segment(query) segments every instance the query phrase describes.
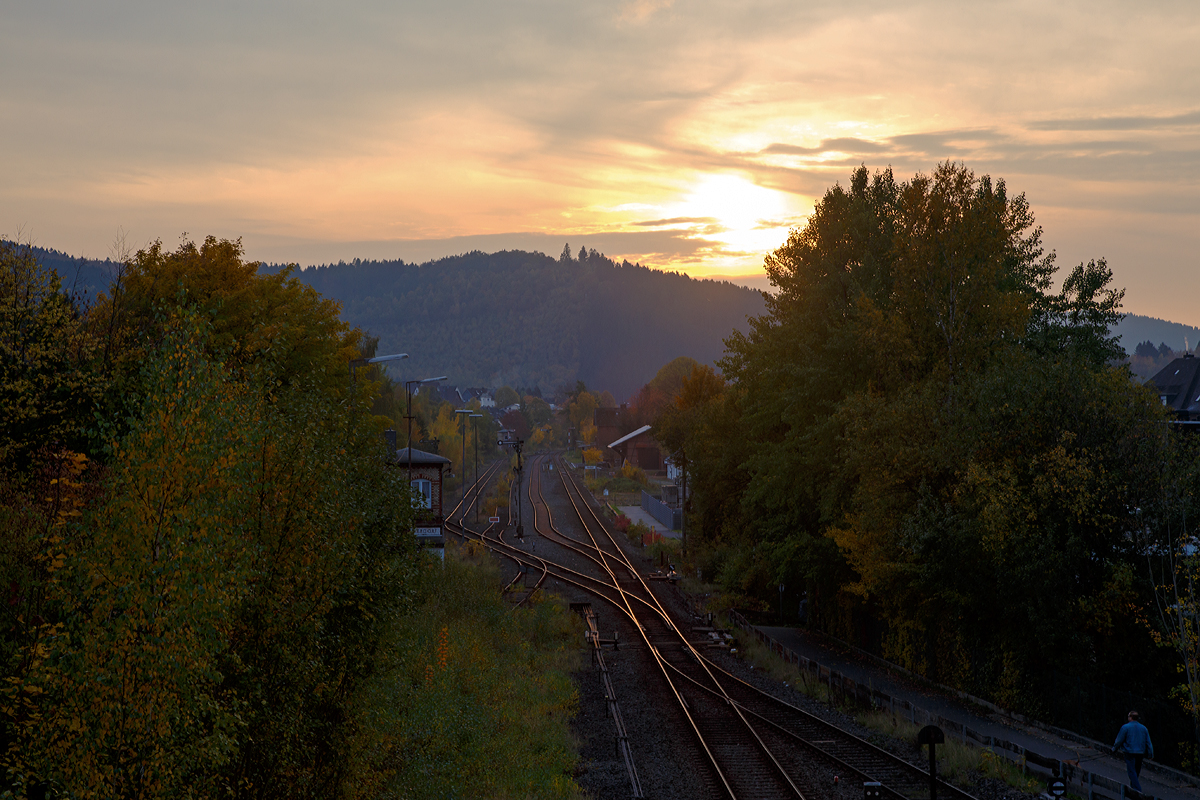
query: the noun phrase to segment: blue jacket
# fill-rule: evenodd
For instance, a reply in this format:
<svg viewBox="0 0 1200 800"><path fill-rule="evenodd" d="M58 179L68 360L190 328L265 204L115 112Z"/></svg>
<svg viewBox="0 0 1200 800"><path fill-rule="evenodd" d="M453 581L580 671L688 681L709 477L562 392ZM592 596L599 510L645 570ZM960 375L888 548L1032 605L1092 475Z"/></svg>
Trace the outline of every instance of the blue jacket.
<svg viewBox="0 0 1200 800"><path fill-rule="evenodd" d="M1147 728L1137 721L1129 721L1121 727L1115 741L1113 748L1116 751L1134 755L1141 754L1149 758L1153 759L1153 748Z"/></svg>

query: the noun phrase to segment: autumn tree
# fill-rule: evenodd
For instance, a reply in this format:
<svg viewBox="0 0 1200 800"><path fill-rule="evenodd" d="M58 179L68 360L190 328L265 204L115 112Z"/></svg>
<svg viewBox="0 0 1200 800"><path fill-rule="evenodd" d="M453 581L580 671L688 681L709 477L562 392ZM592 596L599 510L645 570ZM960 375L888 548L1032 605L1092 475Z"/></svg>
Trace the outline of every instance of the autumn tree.
<svg viewBox="0 0 1200 800"><path fill-rule="evenodd" d="M1161 412L1124 370L1108 366L1121 296L1102 260L1078 266L1054 294L1054 253L1047 254L1024 195L1010 195L1004 182L977 176L958 164L942 164L932 174L897 183L890 172L855 171L848 186L829 189L804 227L765 260L776 290L747 334L733 334L721 366L731 383L721 439L730 450L751 442L737 468L744 475L738 495L740 552L758 554L739 563L738 575L758 575L759 592L771 581L808 587L812 622L849 639L863 636L862 618L880 620L877 646L883 654L913 669L1027 710L1044 701L1035 678L1052 659L1096 680L1111 676L1087 657L1100 643L1133 655L1147 634L1113 608L1134 591L1128 518L1161 456L1153 431ZM696 463L697 487L712 475L737 473Z"/></svg>
<svg viewBox="0 0 1200 800"><path fill-rule="evenodd" d="M570 425L576 429L577 442L592 442L595 438L596 430L594 421L597 401L594 395L585 390L578 393L576 397L567 405L567 417Z"/></svg>
<svg viewBox="0 0 1200 800"><path fill-rule="evenodd" d="M347 364L358 355L363 333L340 320L340 307L294 277L294 266L271 274L260 274L258 262L245 261L241 242L208 237L200 244L185 239L173 252L165 250L160 240L134 254L120 283L103 295L91 315L97 326L116 319L111 345L105 347L119 374L136 375L136 365L161 337L165 325L184 308L197 308L212 329L205 345L212 357L240 373L263 372L271 377L262 385L289 385L297 381L316 386L331 397L344 397L349 385Z"/></svg>
<svg viewBox="0 0 1200 800"><path fill-rule="evenodd" d="M195 311L166 326L159 346L147 351L131 422L104 425L107 467L97 502L54 516L41 552L53 571L44 618L10 667L2 717L9 742L7 771L81 797L171 797L186 793L292 797L336 786L353 726L355 690L370 672L380 616L399 610L412 518L403 474L387 468L376 435L364 427L348 427L344 406L302 379L265 393L206 355L209 328Z"/></svg>
<svg viewBox="0 0 1200 800"><path fill-rule="evenodd" d="M350 405L346 362L363 341L338 319L338 308L285 276L260 277L236 244L209 239L200 247L187 243L169 255L156 246L141 251L106 297L84 316L58 290L57 278L14 250L3 252L4 373L0 393L12 410L14 454L39 454L24 482L5 481L0 495L1 569L13 595L3 639L4 689L0 691L0 730L6 742L3 787L19 795L47 790L83 797L172 797L187 793L256 797L336 794L352 760L359 689L374 666L380 619L400 610L412 551L410 494L402 473L389 469L368 413L375 386L367 373Z"/></svg>

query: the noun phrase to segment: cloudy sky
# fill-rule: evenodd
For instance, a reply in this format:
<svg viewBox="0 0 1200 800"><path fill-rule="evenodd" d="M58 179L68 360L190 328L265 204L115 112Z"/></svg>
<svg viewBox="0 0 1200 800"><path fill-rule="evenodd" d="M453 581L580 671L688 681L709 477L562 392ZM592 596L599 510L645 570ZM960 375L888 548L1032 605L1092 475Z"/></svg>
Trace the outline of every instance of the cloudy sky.
<svg viewBox="0 0 1200 800"><path fill-rule="evenodd" d="M826 189L862 163L907 177L953 158L1026 194L1061 267L1104 256L1127 291L1125 310L1195 324L1200 254L1200 7L1194 2L755 2L666 0L362 2L14 0L0 11L0 233L79 255L105 257L121 232L134 249L157 237L172 246L182 234L242 238L249 258L310 264L360 257L419 260L471 250L534 249L557 255L565 242L692 275L761 275L762 255L782 243Z"/></svg>

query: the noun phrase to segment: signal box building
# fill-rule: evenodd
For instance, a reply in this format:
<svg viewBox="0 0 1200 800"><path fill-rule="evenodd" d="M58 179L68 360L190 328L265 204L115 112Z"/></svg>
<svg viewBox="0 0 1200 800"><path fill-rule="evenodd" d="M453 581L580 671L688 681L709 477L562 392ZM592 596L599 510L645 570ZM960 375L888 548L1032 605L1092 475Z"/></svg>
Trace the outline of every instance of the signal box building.
<svg viewBox="0 0 1200 800"><path fill-rule="evenodd" d="M411 470L411 484L418 497L418 512L415 524L415 533L419 542L429 547L444 548L443 476L446 468L451 464L450 460L439 455L411 448L404 448L396 451L395 465L401 469Z"/></svg>

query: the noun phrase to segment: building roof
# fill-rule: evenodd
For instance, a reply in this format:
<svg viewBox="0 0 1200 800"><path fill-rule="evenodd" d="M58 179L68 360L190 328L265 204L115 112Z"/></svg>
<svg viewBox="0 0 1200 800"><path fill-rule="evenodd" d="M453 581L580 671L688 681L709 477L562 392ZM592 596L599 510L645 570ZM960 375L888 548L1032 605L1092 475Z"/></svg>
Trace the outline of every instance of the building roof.
<svg viewBox="0 0 1200 800"><path fill-rule="evenodd" d="M1158 393L1164 405L1171 407L1183 420L1200 413L1200 360L1190 354L1174 359L1147 382L1152 385Z"/></svg>
<svg viewBox="0 0 1200 800"><path fill-rule="evenodd" d="M627 442L651 430L652 425L645 425L613 442L608 445L609 448L614 448Z"/></svg>
<svg viewBox="0 0 1200 800"><path fill-rule="evenodd" d="M396 451L395 463L408 465L410 462L410 458L409 454L411 450L411 465L424 465L451 464L450 460L439 455L411 448L401 448Z"/></svg>

